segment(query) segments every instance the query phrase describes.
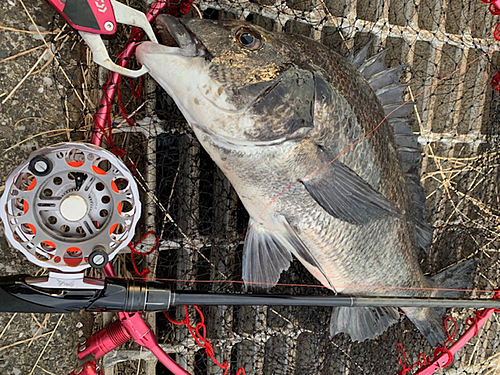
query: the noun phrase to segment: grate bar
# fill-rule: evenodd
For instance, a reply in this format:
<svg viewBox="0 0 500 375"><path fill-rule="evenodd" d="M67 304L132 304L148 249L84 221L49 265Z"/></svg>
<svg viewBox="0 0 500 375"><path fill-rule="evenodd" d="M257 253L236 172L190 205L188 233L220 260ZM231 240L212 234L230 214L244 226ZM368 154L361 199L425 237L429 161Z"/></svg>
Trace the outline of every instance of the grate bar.
<svg viewBox="0 0 500 375"><path fill-rule="evenodd" d="M298 19L316 27L320 30L326 26L339 27L344 31L348 33L348 39L353 39L354 34L367 30L372 32L377 35L383 34L392 37L401 38L407 41L411 40L424 41L430 43L435 47L438 43L451 45L462 48L475 48L486 52L497 51L493 38L475 38L468 32L461 34L446 33L443 26L436 31L432 31L391 24L387 20L374 22L360 19L356 19L356 12L351 13L344 17L334 16L330 12L322 10L314 10L310 12L295 12L289 8L283 5L271 7L263 6L251 2L243 1L238 3L240 6L245 8L245 12L240 12L243 17L251 13L259 14L265 17L276 20L283 24L289 21ZM217 2L213 1L206 1L199 5L202 10L210 8L234 13L238 15L236 10L231 2L227 0ZM350 12L355 8L355 1L351 2ZM437 6L436 11L439 15L443 14Z"/></svg>
<svg viewBox="0 0 500 375"><path fill-rule="evenodd" d="M250 334L246 333L238 334L234 334L233 337L216 339L210 340L214 348L218 347L230 352L232 347L245 341L253 342L257 342L265 344L270 338L275 337L284 336L292 341L296 341L301 334L306 333L314 333L309 330L293 327L289 327L278 329L268 327L261 331ZM105 366L113 366L121 362L132 360L149 360L149 358L154 356L150 351L144 350L134 349L132 350L116 350L108 354L104 359ZM178 354L182 357L192 354L194 359L194 353L200 348L190 335L187 339L180 344L172 345L167 345L161 344L160 346L167 354Z"/></svg>

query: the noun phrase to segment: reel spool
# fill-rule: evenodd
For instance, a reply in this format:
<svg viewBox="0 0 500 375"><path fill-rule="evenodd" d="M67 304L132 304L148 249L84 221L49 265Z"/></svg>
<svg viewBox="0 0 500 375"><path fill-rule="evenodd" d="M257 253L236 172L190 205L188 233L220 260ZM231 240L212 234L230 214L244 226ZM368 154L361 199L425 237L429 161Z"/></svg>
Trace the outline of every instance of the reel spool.
<svg viewBox="0 0 500 375"><path fill-rule="evenodd" d="M4 193L0 199L0 217L4 225L6 237L12 246L20 251L32 262L41 267L55 269L64 272L77 272L89 267L101 268L132 240L141 212L138 188L131 174L123 162L111 153L97 146L79 143L62 143L34 151L27 161L15 169L6 180Z"/></svg>

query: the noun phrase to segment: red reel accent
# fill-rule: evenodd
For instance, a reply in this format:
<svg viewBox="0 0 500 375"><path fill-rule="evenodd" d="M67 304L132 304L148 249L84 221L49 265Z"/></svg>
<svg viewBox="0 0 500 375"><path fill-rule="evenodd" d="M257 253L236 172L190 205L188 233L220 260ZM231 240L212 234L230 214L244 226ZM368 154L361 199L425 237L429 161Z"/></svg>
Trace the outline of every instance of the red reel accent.
<svg viewBox="0 0 500 375"><path fill-rule="evenodd" d="M102 375L102 371L101 370L97 370L97 366L95 361L88 361L78 368L73 371L68 375Z"/></svg>

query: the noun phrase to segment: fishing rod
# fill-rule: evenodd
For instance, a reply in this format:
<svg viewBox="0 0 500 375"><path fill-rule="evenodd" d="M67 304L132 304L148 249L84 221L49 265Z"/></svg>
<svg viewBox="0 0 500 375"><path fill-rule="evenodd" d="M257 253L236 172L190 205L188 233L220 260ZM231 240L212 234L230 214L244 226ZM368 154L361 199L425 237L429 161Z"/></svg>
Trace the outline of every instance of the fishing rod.
<svg viewBox="0 0 500 375"><path fill-rule="evenodd" d="M163 311L178 305L260 305L363 307L449 307L486 308L475 326L469 329L476 332L495 309L500 308L500 300L358 296L340 295L320 296L240 294L218 294L169 290L167 283L118 279L113 277L102 279L85 278L81 272L88 267L102 269L109 276L114 276L110 262L131 240L141 213L138 191L133 178L121 162L102 149L81 144L64 144L35 152L28 161L16 169L6 182L5 192L2 198L0 215L5 227L7 240L31 261L40 267L63 272L51 272L45 277L33 277L26 275L0 277L0 312L16 312L67 313L81 310L118 312L119 320L95 333L79 346L78 358L85 362L82 368L75 370L74 374L96 374L97 370L95 360L131 339L150 350L175 374L188 374L167 356L157 344L152 331L136 312L151 311ZM118 23L130 23L140 27L151 40L156 40L149 23L161 10L171 5L163 1L156 1L145 17L113 0L84 3L47 0L82 36L92 50L94 61L114 72L105 87L95 119L92 143L99 147L104 139L112 149L111 128L107 136L106 131L110 117L110 104L119 87L119 75L136 76L144 73L145 69L134 71L126 68L127 58L133 54L133 48L128 46L122 51L120 65L111 63L100 36L114 33ZM97 28L88 28L88 19L76 18L82 6L89 7L97 23ZM448 355L436 357L435 367L443 367L448 361ZM187 12L192 1L180 2ZM71 13L65 8L66 2L74 7ZM136 31L131 40L140 39ZM106 171L106 161L112 166ZM434 368L424 374L434 373Z"/></svg>
<svg viewBox="0 0 500 375"><path fill-rule="evenodd" d="M140 312L165 311L176 305L255 305L369 307L463 307L484 309L476 327L481 326L488 317L500 307L500 299L485 300L481 299L422 298L334 295L326 296L273 295L269 294L218 294L170 290L166 282L129 280L116 278L111 263L118 253L131 242L141 215L141 205L138 186L130 172L120 159L101 147L82 143L62 143L34 151L26 161L18 166L6 179L4 192L0 200L0 216L8 242L34 264L50 271L48 276L38 277L19 275L0 277L0 312L53 313L67 313L79 311L116 311L119 319L88 337L78 350L78 357L84 364L71 375L93 375L98 373L96 360L130 340L149 350L175 375L189 374L159 346L153 332L143 319ZM84 271L89 268L103 271L107 278L99 279L84 277ZM440 365L448 363L449 357L441 356L434 361ZM464 346L461 340L455 347ZM469 331L467 338L476 331Z"/></svg>
<svg viewBox="0 0 500 375"><path fill-rule="evenodd" d="M165 311L174 306L187 305L202 305L209 306L230 305L303 306L342 307L394 307L461 308L489 308L500 309L500 299L481 299L390 297L339 295L318 296L275 294L237 294L179 291L171 291L164 282L131 280L110 277L103 279L86 278L79 274L71 279L65 274L52 273L47 277L32 277L25 275L8 276L0 278L0 312L65 313L82 310L108 312L156 312ZM60 287L65 283L71 283L71 287Z"/></svg>

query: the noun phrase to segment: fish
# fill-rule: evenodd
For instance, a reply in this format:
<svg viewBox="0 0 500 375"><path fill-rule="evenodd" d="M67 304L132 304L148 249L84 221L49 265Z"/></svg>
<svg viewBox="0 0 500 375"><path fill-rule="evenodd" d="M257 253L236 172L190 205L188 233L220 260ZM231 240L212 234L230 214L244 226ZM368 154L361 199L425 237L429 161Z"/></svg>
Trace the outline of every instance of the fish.
<svg viewBox="0 0 500 375"><path fill-rule="evenodd" d="M388 67L385 63L386 50L369 57L370 44L346 58L318 42L303 36L269 31L245 21L189 19L160 15L155 24L163 44L144 42L136 48L136 59L148 69L150 75L173 99L201 144L233 186L250 217L243 250L242 278L248 287L270 288L275 285L294 257L323 285L336 293L355 295L425 297L439 296L438 288L459 288L472 270L470 265L458 267L430 278L424 275L418 260L418 252L429 249L433 231L426 221L425 196L420 180L421 153L408 116L414 103L404 103L402 96L408 85L400 82L405 66ZM401 319L398 307L335 307L331 314L330 335L345 333L358 342L377 337ZM446 340L441 309L404 307L403 312L434 347Z"/></svg>

